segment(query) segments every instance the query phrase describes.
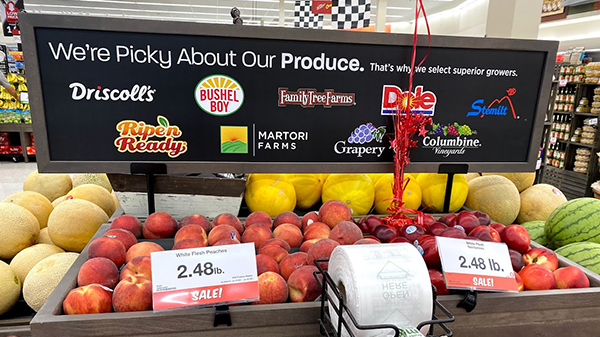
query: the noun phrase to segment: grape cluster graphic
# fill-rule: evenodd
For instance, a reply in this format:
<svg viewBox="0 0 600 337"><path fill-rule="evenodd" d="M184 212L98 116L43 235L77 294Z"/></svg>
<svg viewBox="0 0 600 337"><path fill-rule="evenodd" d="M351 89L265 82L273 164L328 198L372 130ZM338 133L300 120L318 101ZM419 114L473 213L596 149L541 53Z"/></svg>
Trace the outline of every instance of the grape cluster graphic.
<svg viewBox="0 0 600 337"><path fill-rule="evenodd" d="M352 144L363 144L368 143L375 139L380 142L382 137L385 132L385 127L376 128L371 124L362 124L354 129L352 133L349 137L348 142Z"/></svg>
<svg viewBox="0 0 600 337"><path fill-rule="evenodd" d="M428 134L435 136L468 136L473 135L478 133L474 130L472 130L467 124L461 125L455 122L447 125L443 125L435 122L432 126L432 130Z"/></svg>

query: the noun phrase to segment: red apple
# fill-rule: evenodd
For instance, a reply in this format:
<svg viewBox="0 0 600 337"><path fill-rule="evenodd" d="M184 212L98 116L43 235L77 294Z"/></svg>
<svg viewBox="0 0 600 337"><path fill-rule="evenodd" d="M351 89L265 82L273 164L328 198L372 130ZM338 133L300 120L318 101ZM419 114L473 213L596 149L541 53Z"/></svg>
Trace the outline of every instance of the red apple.
<svg viewBox="0 0 600 337"><path fill-rule="evenodd" d="M556 287L556 281L553 272L546 268L541 265L535 264L531 264L524 267L519 273L519 275L522 279L525 289L530 290L547 290L552 289Z"/></svg>
<svg viewBox="0 0 600 337"><path fill-rule="evenodd" d="M467 237L467 235L463 230L456 227L449 227L440 232L439 236L463 239Z"/></svg>
<svg viewBox="0 0 600 337"><path fill-rule="evenodd" d="M427 232L432 235L437 236L441 234L441 232L447 228L448 228L448 226L441 222L434 222L427 227Z"/></svg>
<svg viewBox="0 0 600 337"><path fill-rule="evenodd" d="M476 227L481 225L479 220L476 216L471 213L467 211L461 211L457 216L457 225L458 225L465 229L465 232L468 233Z"/></svg>
<svg viewBox="0 0 600 337"><path fill-rule="evenodd" d="M590 285L589 280L582 270L574 266L572 266L559 268L553 272L556 280L556 288L560 289L581 288L588 288Z"/></svg>
<svg viewBox="0 0 600 337"><path fill-rule="evenodd" d="M430 268L437 269L441 268L441 263L435 237L428 235L422 235L418 240L418 244L417 249L422 250L422 255L425 262L429 269Z"/></svg>
<svg viewBox="0 0 600 337"><path fill-rule="evenodd" d="M452 220L456 221L456 219L457 215L454 213L448 213L439 218L439 220L438 221L443 223L449 226Z"/></svg>
<svg viewBox="0 0 600 337"><path fill-rule="evenodd" d="M510 248L508 249L511 261L512 266L514 271L518 273L524 266L524 263L522 254L515 250Z"/></svg>
<svg viewBox="0 0 600 337"><path fill-rule="evenodd" d="M422 227L414 225L405 225L400 228L400 236L407 238L409 242L413 242L416 240L421 236L425 234L425 229Z"/></svg>
<svg viewBox="0 0 600 337"><path fill-rule="evenodd" d="M522 278L520 277L518 273L515 273L515 278L517 285L517 291L522 291L524 290L524 286Z"/></svg>
<svg viewBox="0 0 600 337"><path fill-rule="evenodd" d="M554 251L546 248L541 247L532 249L523 254L523 258L525 266L533 264L538 264L548 269L553 272L558 268L558 259Z"/></svg>
<svg viewBox="0 0 600 337"><path fill-rule="evenodd" d="M372 230L375 226L384 224L383 220L379 217L375 215L368 215L363 217L358 221L358 225L361 229L363 233L367 234L371 233Z"/></svg>
<svg viewBox="0 0 600 337"><path fill-rule="evenodd" d="M431 214L423 214L422 217L422 226L426 228L428 228L428 226L437 221Z"/></svg>
<svg viewBox="0 0 600 337"><path fill-rule="evenodd" d="M501 242L501 238L497 231L492 228L488 226L486 226L480 225L473 229L469 234L469 236L472 236L479 239L483 241L496 242Z"/></svg>
<svg viewBox="0 0 600 337"><path fill-rule="evenodd" d="M489 216L485 213L478 211L473 211L472 214L476 217L477 217L480 223L480 225L484 225L485 226L490 225L491 220Z"/></svg>
<svg viewBox="0 0 600 337"><path fill-rule="evenodd" d="M410 241L404 237L396 237L389 242L390 243L408 243L412 244L414 243Z"/></svg>
<svg viewBox="0 0 600 337"><path fill-rule="evenodd" d="M382 242L385 243L389 242L395 238L396 237L398 237L398 233L397 228L386 225L377 225L372 229L371 234L376 237Z"/></svg>
<svg viewBox="0 0 600 337"><path fill-rule="evenodd" d="M438 270L434 269L428 269L431 284L434 285L437 291L437 295L445 295L449 294L450 290L446 287L445 280L443 274Z"/></svg>
<svg viewBox="0 0 600 337"><path fill-rule="evenodd" d="M489 224L490 227L495 229L499 234L502 234L503 230L507 227L503 224L499 223L493 223Z"/></svg>
<svg viewBox="0 0 600 337"><path fill-rule="evenodd" d="M508 247L516 250L523 254L529 249L530 241L530 237L528 231L523 226L517 225L509 225L502 231L501 235L502 241L506 243Z"/></svg>

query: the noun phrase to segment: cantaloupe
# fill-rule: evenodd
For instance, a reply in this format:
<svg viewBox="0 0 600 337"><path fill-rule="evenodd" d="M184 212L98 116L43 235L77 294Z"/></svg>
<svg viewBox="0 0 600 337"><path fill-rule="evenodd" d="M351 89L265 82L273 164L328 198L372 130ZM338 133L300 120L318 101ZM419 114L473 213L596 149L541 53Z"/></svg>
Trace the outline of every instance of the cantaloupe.
<svg viewBox="0 0 600 337"><path fill-rule="evenodd" d="M80 254L67 252L50 255L39 262L30 270L23 284L23 296L26 302L33 310L38 311L78 257Z"/></svg>
<svg viewBox="0 0 600 337"><path fill-rule="evenodd" d="M51 202L60 196L62 196L72 189L72 180L68 174L41 174L36 170L27 176L23 184L23 191L32 191L37 192L45 196Z"/></svg>
<svg viewBox="0 0 600 337"><path fill-rule="evenodd" d="M42 229L41 228L40 233L37 242L37 243L42 244L46 244L55 245L51 239L48 232L48 228L46 227Z"/></svg>
<svg viewBox="0 0 600 337"><path fill-rule="evenodd" d="M48 225L48 229L51 240L54 244L67 251L81 252L102 224L108 221L108 216L100 207L93 203L82 199L71 199L63 202L54 209L49 218Z"/></svg>
<svg viewBox="0 0 600 337"><path fill-rule="evenodd" d="M114 202L115 206L115 210L117 210L120 206L120 202L114 190L111 192L111 196Z"/></svg>
<svg viewBox="0 0 600 337"><path fill-rule="evenodd" d="M445 174L428 173L421 173L416 179L421 189L422 195L422 206L427 208L430 212L442 212L443 210L447 180L449 175ZM467 197L469 188L464 174L456 174L453 178L452 190L449 208L449 212L455 212L463 206Z"/></svg>
<svg viewBox="0 0 600 337"><path fill-rule="evenodd" d="M16 204L1 202L0 205L0 259L9 260L13 258L18 252L36 243L40 232L40 226L35 216L25 208Z"/></svg>
<svg viewBox="0 0 600 337"><path fill-rule="evenodd" d="M62 195L64 196L61 196L57 198L53 201L52 202L52 206L55 207L59 204L66 199L66 195Z"/></svg>
<svg viewBox="0 0 600 337"><path fill-rule="evenodd" d="M520 208L520 196L517 187L508 178L498 175L488 175L473 179L469 183L469 191L465 205L472 210L477 210L488 214L492 220L507 225L512 224L518 216Z"/></svg>
<svg viewBox="0 0 600 337"><path fill-rule="evenodd" d="M110 181L105 173L87 173L83 174L73 174L72 180L74 188L81 185L88 184L94 184L105 188L109 193L113 191Z"/></svg>
<svg viewBox="0 0 600 337"><path fill-rule="evenodd" d="M519 214L517 218L517 223L523 223L538 220L545 221L554 210L555 208L568 201L567 199L561 191L552 185L546 184L536 184L521 192L520 197L521 204Z"/></svg>
<svg viewBox="0 0 600 337"><path fill-rule="evenodd" d="M54 245L46 244L36 244L21 251L11 260L10 264L22 284L30 270L41 260L51 255L59 253L64 253L64 250Z"/></svg>
<svg viewBox="0 0 600 337"><path fill-rule="evenodd" d="M106 189L98 185L92 184L84 184L76 187L67 193L65 200L70 198L86 200L91 202L97 205L105 211L109 218L110 218L116 209L113 197L111 195Z"/></svg>
<svg viewBox="0 0 600 337"><path fill-rule="evenodd" d="M465 177L467 181L467 182L473 179L481 176L481 174L479 173L467 173L466 175L465 173Z"/></svg>
<svg viewBox="0 0 600 337"><path fill-rule="evenodd" d="M535 181L535 176L536 176L535 172L512 172L508 173L483 173L482 176L491 175L498 175L503 176L510 180L518 189L519 193L532 186Z"/></svg>
<svg viewBox="0 0 600 337"><path fill-rule="evenodd" d="M40 228L45 228L47 225L47 221L49 216L53 209L52 203L43 195L39 193L31 191L22 191L13 194L7 197L4 201L22 206L31 212L35 216L38 221Z"/></svg>
<svg viewBox="0 0 600 337"><path fill-rule="evenodd" d="M18 300L21 293L21 283L19 279L11 267L6 263L0 260L0 316L9 311L15 304Z"/></svg>

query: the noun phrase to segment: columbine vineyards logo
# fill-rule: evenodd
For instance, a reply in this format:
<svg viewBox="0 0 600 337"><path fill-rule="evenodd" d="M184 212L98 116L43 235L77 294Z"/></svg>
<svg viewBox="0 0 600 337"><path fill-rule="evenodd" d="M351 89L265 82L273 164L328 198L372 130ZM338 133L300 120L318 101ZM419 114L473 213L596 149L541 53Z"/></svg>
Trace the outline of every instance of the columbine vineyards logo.
<svg viewBox="0 0 600 337"><path fill-rule="evenodd" d="M477 131L472 129L466 124L461 125L455 122L447 125L436 123L432 124L432 130L427 133L423 140L423 148L429 148L433 150L436 155L441 155L448 158L451 155L461 155L465 153L467 149L481 147L481 143L479 139L471 137L477 135Z"/></svg>

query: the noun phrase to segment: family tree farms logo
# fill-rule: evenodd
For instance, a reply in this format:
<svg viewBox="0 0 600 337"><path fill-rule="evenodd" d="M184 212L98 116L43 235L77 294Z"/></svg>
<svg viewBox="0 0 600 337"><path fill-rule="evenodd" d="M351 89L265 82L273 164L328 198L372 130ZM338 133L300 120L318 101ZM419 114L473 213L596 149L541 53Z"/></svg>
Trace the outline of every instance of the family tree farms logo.
<svg viewBox="0 0 600 337"><path fill-rule="evenodd" d="M196 102L201 109L210 114L216 116L226 116L235 113L242 105L244 101L244 92L240 84L232 78L224 75L210 75L201 80L197 85L195 89L194 95Z"/></svg>
<svg viewBox="0 0 600 337"><path fill-rule="evenodd" d="M506 91L508 95L502 96L504 97L498 99L494 99L491 103L486 106L483 99L479 99L473 102L471 108L475 110L467 112L467 117L474 116L479 116L482 118L487 115L496 116L503 116L507 115L508 110L510 109L513 119L519 119L519 116L516 116L515 110L512 101L510 97L517 93L515 88L511 88ZM504 101L506 101L505 104L500 104Z"/></svg>
<svg viewBox="0 0 600 337"><path fill-rule="evenodd" d="M355 93L336 93L331 89L325 89L324 92L320 93L315 89L299 89L296 92L287 90L289 88L278 88L278 106L283 107L289 104L294 105L299 105L304 108L310 107L311 108L317 105L321 105L327 108L334 106L351 106L355 104Z"/></svg>
<svg viewBox="0 0 600 337"><path fill-rule="evenodd" d="M367 124L363 124L355 128L347 140L342 140L335 143L334 150L338 155L352 155L360 158L364 155L375 155L379 158L382 154L386 147L384 146L365 146L374 141L378 143L382 143L383 136L385 135L386 130L385 126L375 127L372 124L368 123Z"/></svg>
<svg viewBox="0 0 600 337"><path fill-rule="evenodd" d="M423 139L423 148L429 148L433 150L436 155L441 155L444 157L448 157L451 155L461 155L465 153L467 149L473 149L481 147L481 141L475 137L477 135L477 131L472 129L466 124L461 125L455 122L447 125L443 125L438 123L433 123L432 128Z"/></svg>
<svg viewBox="0 0 600 337"><path fill-rule="evenodd" d="M178 126L170 125L167 118L159 115L157 118L158 125L154 126L141 121L125 120L120 122L115 126L120 135L115 139L114 144L119 152L123 153L127 152L132 153L138 152L143 153L166 153L169 157L174 158L186 152L188 148L186 141L175 140L183 134Z"/></svg>
<svg viewBox="0 0 600 337"><path fill-rule="evenodd" d="M397 110L405 111L408 108L411 113L421 113L425 115L433 116L437 99L436 95L430 91L423 91L423 86L419 86L415 87L414 93L407 91L403 91L398 87L394 85L384 85L383 91L381 115L395 115Z"/></svg>
<svg viewBox="0 0 600 337"><path fill-rule="evenodd" d="M246 126L220 126L221 142L221 153L225 153L248 154L248 132Z"/></svg>

